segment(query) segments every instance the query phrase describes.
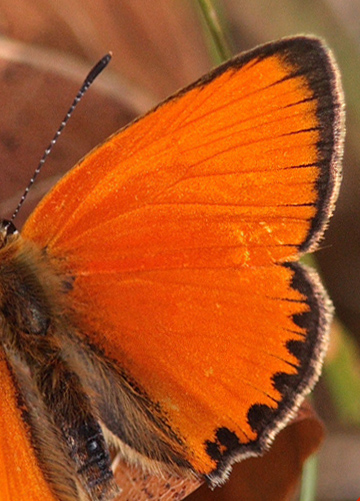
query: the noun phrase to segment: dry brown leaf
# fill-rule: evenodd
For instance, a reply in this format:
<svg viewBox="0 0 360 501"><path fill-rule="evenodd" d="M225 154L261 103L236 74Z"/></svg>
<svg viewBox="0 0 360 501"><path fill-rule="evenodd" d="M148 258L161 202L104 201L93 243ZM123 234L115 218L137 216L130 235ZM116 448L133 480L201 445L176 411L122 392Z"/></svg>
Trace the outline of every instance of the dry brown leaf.
<svg viewBox="0 0 360 501"><path fill-rule="evenodd" d="M115 501L152 501L156 500L163 501L180 501L185 498L199 487L203 482L200 480L178 477L164 474L162 478L154 475L144 473L140 468L132 467L121 461L116 470L115 476L119 486L121 486L122 491Z"/></svg>
<svg viewBox="0 0 360 501"><path fill-rule="evenodd" d="M133 0L129 2L106 0L63 0L59 3L48 0L0 0L0 17L1 32L7 37L39 46L56 49L94 61L110 50L114 53L113 67L133 82L140 83L159 100L183 85L190 82L202 73L207 71L209 63L205 45L199 23L190 2L159 0L155 2L148 0Z"/></svg>

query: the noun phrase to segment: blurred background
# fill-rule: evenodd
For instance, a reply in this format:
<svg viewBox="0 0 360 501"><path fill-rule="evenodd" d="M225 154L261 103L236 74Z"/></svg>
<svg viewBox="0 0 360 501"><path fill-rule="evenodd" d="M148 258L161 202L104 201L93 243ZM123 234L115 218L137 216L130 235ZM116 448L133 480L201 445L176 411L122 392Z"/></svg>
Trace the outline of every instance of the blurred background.
<svg viewBox="0 0 360 501"><path fill-rule="evenodd" d="M216 56L207 27L195 0L63 0L59 2L48 0L0 0L0 152L1 164L0 207L3 217L11 214L25 186L84 77L93 63L109 50L113 50L113 61L86 98L86 105L80 107L56 148L18 220L24 220L37 201L61 175L94 146L110 134L172 93L208 71L216 62ZM360 23L360 0L219 0L214 3L230 49L233 54L274 39L297 34L315 34L323 38L334 52L343 78L347 109L347 129L344 164L344 177L338 204L325 239L316 254L316 259L330 294L335 304L338 320L333 330L331 346L323 377L315 392L313 404L327 426L327 437L320 454L317 500L322 501L352 501L360 498L360 373L359 354L360 332Z"/></svg>

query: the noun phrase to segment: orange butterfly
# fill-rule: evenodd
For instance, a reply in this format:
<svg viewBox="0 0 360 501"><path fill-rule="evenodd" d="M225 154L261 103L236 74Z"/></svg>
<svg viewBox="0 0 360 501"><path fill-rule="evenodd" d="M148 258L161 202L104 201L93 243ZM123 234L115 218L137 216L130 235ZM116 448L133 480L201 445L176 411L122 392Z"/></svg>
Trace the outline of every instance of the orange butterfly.
<svg viewBox="0 0 360 501"><path fill-rule="evenodd" d="M110 466L108 443L112 440L127 461L151 468L204 476L212 487L224 482L234 462L262 453L290 419L318 378L326 347L332 306L316 274L296 262L303 253L316 248L332 211L339 187L344 123L341 85L333 57L318 39L298 36L261 46L222 65L113 136L89 154L55 186L34 211L19 236L12 223L3 220L0 231L0 296L1 314L0 389L0 500L109 500L118 492Z"/></svg>

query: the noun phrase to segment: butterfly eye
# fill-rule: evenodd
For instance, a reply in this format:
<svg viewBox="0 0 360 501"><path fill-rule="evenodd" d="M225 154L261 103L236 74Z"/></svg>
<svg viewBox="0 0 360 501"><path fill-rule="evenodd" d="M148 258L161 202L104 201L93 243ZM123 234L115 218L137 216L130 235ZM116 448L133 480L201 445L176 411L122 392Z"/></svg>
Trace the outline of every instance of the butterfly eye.
<svg viewBox="0 0 360 501"><path fill-rule="evenodd" d="M8 240L8 237L12 235L18 234L18 231L14 224L9 220L1 220L0 223L0 248L4 247Z"/></svg>
<svg viewBox="0 0 360 501"><path fill-rule="evenodd" d="M6 233L7 236L12 235L18 233L18 231L14 224L11 221L5 220L3 222Z"/></svg>

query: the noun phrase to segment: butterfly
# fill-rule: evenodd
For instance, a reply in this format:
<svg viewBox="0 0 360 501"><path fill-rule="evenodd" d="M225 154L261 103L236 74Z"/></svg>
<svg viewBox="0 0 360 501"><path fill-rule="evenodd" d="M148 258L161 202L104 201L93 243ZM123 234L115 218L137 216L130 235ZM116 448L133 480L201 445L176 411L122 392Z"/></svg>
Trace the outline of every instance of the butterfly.
<svg viewBox="0 0 360 501"><path fill-rule="evenodd" d="M112 473L109 443L114 444L126 461L153 471L167 471L204 477L212 488L225 482L233 463L264 452L293 415L318 379L327 344L332 305L316 273L297 262L303 254L316 248L334 208L340 184L344 123L344 110L340 78L332 55L318 38L298 36L266 44L235 57L171 97L93 150L53 187L29 217L20 235L12 221L3 220L0 227L0 307L1 311L0 388L0 500L110 500L119 490Z"/></svg>

